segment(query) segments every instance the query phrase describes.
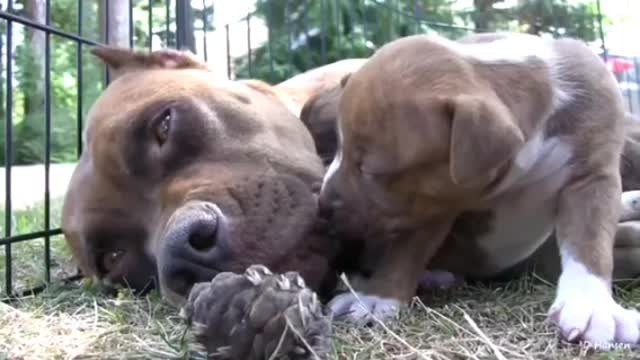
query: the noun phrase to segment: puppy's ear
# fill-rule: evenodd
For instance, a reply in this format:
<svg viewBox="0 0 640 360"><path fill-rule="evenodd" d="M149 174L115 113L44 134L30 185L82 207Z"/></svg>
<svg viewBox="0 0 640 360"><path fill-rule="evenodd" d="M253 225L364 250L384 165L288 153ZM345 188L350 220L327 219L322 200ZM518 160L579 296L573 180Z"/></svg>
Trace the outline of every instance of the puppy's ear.
<svg viewBox="0 0 640 360"><path fill-rule="evenodd" d="M110 69L112 78L115 79L127 71L156 68L177 69L193 68L197 69L208 70L207 65L196 58L194 54L188 51L181 51L173 49L163 49L152 52L137 51L126 48L106 46L93 48L90 52L103 61Z"/></svg>
<svg viewBox="0 0 640 360"><path fill-rule="evenodd" d="M303 105L303 106L300 112L300 118L303 123L308 127L311 125L311 119L312 111L318 99L319 95L320 94L315 94L308 98L307 100Z"/></svg>
<svg viewBox="0 0 640 360"><path fill-rule="evenodd" d="M455 183L464 186L472 183L489 172L496 169L511 159L524 143L524 137L522 132L515 122L507 108L497 101L483 98L476 96L460 95L448 102L451 119L450 158L450 174Z"/></svg>
<svg viewBox="0 0 640 360"><path fill-rule="evenodd" d="M348 82L352 73L348 73L341 78L340 82L340 86L343 88L345 87Z"/></svg>

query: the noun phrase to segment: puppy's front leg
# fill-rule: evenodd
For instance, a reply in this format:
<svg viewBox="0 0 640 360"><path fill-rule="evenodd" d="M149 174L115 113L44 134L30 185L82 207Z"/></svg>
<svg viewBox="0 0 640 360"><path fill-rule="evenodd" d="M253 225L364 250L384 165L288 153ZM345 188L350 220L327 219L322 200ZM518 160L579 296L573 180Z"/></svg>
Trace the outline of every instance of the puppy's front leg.
<svg viewBox="0 0 640 360"><path fill-rule="evenodd" d="M613 245L620 204L620 180L613 174L605 174L599 173L569 184L560 194L558 211L557 236L562 264L562 270L557 287L556 298L549 312L550 317L559 327L562 335L569 341L583 341L598 345L614 342L637 343L640 336L640 314L633 310L628 310L616 303L612 296L611 280L613 268Z"/></svg>
<svg viewBox="0 0 640 360"><path fill-rule="evenodd" d="M356 293L348 291L337 296L330 302L329 306L335 317L358 323L365 323L370 322L373 316L381 320L397 316L401 306L405 304L415 295L420 278L424 271L425 266L440 247L445 239L450 227L450 223L444 222L429 228L429 231L418 231L408 236L385 241L387 246L376 261L374 270L369 278L361 278L351 284Z"/></svg>

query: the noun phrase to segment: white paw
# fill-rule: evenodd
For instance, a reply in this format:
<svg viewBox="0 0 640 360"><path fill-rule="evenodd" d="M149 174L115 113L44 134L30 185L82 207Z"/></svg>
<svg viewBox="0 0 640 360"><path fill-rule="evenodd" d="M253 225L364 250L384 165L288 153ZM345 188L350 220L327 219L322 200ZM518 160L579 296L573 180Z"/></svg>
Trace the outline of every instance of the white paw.
<svg viewBox="0 0 640 360"><path fill-rule="evenodd" d="M622 193L621 198L621 203L620 222L640 219L640 191L636 190L631 191L627 191Z"/></svg>
<svg viewBox="0 0 640 360"><path fill-rule="evenodd" d="M372 321L374 317L382 321L397 317L401 306L401 302L395 299L378 297L373 295L367 295L357 292L357 297L351 292L346 292L335 297L329 302L329 307L335 318L342 320L358 323L367 323Z"/></svg>
<svg viewBox="0 0 640 360"><path fill-rule="evenodd" d="M602 345L614 343L637 344L640 339L640 313L634 310L628 310L617 304L611 296L608 283L599 277L592 274L580 263L574 261L570 261L565 267L559 281L557 296L549 311L549 317L559 328L561 334L567 341L574 342L582 341Z"/></svg>

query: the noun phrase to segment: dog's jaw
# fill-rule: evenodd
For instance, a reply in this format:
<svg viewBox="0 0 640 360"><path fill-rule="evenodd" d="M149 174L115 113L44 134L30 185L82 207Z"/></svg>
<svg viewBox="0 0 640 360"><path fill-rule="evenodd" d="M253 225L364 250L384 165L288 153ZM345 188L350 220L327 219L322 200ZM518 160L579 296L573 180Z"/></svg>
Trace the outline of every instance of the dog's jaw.
<svg viewBox="0 0 640 360"><path fill-rule="evenodd" d="M640 313L634 310L628 310L616 303L611 294L610 282L589 272L587 268L568 251L562 251L562 258L563 269L559 281L555 300L549 311L549 316L559 327L562 335L569 341L583 341L597 346L613 342L626 343L637 343L640 339Z"/></svg>

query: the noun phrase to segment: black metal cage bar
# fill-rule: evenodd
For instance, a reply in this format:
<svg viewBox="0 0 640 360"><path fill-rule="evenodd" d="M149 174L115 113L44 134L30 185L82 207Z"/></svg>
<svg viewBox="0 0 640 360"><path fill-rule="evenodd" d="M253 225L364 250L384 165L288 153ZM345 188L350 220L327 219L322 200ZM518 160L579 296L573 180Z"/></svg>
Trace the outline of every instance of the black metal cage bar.
<svg viewBox="0 0 640 360"><path fill-rule="evenodd" d="M6 99L5 112L6 112L5 129L5 235L5 239L11 238L11 229L12 225L11 208L11 169L13 116L12 118L13 95L12 46L13 48L13 19L7 18L6 27L7 25L6 33L7 39L5 43L7 48L6 53L6 91L5 95ZM13 294L12 261L12 244L8 240L5 245L5 294ZM13 0L8 0L7 9L10 13L13 9Z"/></svg>
<svg viewBox="0 0 640 360"><path fill-rule="evenodd" d="M98 68L99 77L87 70L96 66L93 58L85 57L90 47L106 44L155 50L162 47L189 49L205 61L217 58L224 68L217 69L230 77L255 77L272 82L280 81L299 72L343 58L368 56L383 43L405 35L427 32L444 32L448 35L484 31L490 29L453 22L452 18L432 16L431 9L425 7L426 1L336 0L303 1L285 0L256 0L256 8L248 10L241 19L227 19L216 27L213 15L216 6L229 6L230 1L134 0L68 1L75 6L73 20L56 18L56 1L44 0L44 16L39 19L30 18L25 11L26 0L8 0L0 3L0 62L1 70L4 114L2 119L4 162L4 228L0 244L4 248L0 255L3 285L0 291L0 298L41 291L51 281L56 280L52 274L52 242L60 237L62 231L52 220L51 178L55 155L54 142L58 122L55 112L59 110L53 85L56 80L55 43L60 41L70 44L76 53L71 57L75 68L75 109L61 109L75 116L73 124L75 131L73 150L78 158L83 150L83 119L93 100L88 94L98 82L103 87L109 83L109 71ZM44 34L44 50L42 58L43 70L41 84L44 89L43 110L39 117L43 124L43 155L40 163L44 168L44 187L33 191L44 195L43 224L32 231L20 231L15 224L16 203L12 196L17 137L16 125L17 104L26 100L15 93L22 80L17 75L16 68L21 55L17 49L24 40L20 28ZM42 238L43 273L41 284L16 288L16 247ZM637 58L629 60L633 69L616 75L621 83L625 83L629 111L640 111L640 96L629 84L637 87L640 75ZM606 37L600 1L596 0L592 23L604 62L614 57L605 44ZM126 24L112 26L112 12L116 10L127 16ZM546 0L551 7L553 22L559 21L552 0ZM77 21L74 27L61 26L61 21ZM234 37L235 31L246 31L246 36ZM116 31L121 28L126 30L126 38ZM258 25L265 36L256 36ZM555 27L550 31L557 36L559 28ZM77 279L77 274L64 279Z"/></svg>
<svg viewBox="0 0 640 360"><path fill-rule="evenodd" d="M38 21L25 15L24 1L17 6L18 1L11 0L0 6L0 19L5 25L0 44L0 49L4 51L4 107L4 165L5 169L4 228L0 243L3 248L3 288L0 292L0 298L7 298L40 291L52 280L51 271L51 238L62 234L60 227L52 228L51 194L52 134L56 122L53 114L54 98L52 94L52 36L75 43L76 97L76 122L75 153L78 158L83 150L83 140L82 131L86 105L85 87L86 83L84 74L87 63L84 56L89 47L113 43L116 39L111 39L110 14L117 0L103 0L98 3L99 13L95 15L102 25L102 30L97 37L88 35L85 27L87 11L94 5L82 0L76 2L76 27L70 32L52 24L52 6L56 2L49 0L44 1L44 21ZM43 211L43 225L40 230L17 234L14 230L12 183L12 170L15 156L14 151L15 139L14 134L15 96L14 98L16 50L16 35L14 29L16 24L44 34L45 44L43 60L44 74L42 86L44 90L44 109L42 117L44 128L44 152L42 164L44 168ZM185 48L195 51L193 39L193 16L190 1L162 1L164 8L163 47ZM42 239L43 265L43 273L42 284L29 288L15 289L15 249L12 245ZM154 40L156 21L153 10L159 1L146 0L147 20L147 27L142 35L136 26L134 15L143 8L142 0L125 0L128 4L128 47L155 49L158 47ZM171 25L173 20L178 33L172 42ZM109 74L105 67L104 86L109 83ZM204 10L202 16L203 24L208 19ZM75 275L62 280L77 279L79 275ZM140 36L146 39L146 44L142 43Z"/></svg>

